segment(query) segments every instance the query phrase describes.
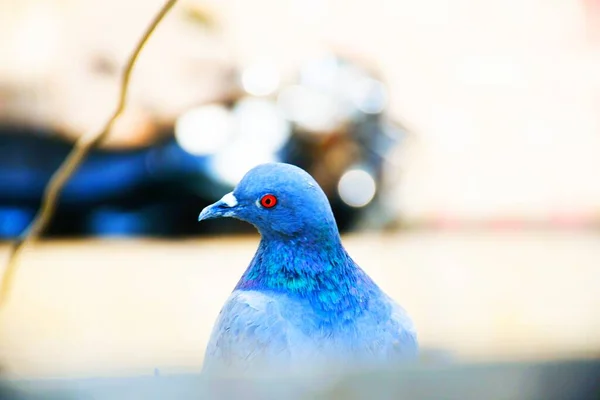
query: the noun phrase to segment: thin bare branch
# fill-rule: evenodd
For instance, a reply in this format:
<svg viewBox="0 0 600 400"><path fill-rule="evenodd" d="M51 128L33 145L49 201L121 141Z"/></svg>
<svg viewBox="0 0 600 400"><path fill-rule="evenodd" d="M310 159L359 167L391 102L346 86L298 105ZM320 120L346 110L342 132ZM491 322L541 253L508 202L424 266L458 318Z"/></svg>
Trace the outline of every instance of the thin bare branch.
<svg viewBox="0 0 600 400"><path fill-rule="evenodd" d="M77 140L74 147L65 160L51 178L43 195L41 207L29 227L11 247L8 261L0 288L0 309L8 300L18 267L19 257L28 244L35 240L41 235L53 216L61 192L65 185L84 160L89 152L106 138L110 132L115 122L125 109L126 105L131 75L139 55L156 28L178 0L168 0L155 16L138 42L124 67L117 106L114 112L100 131L84 135Z"/></svg>

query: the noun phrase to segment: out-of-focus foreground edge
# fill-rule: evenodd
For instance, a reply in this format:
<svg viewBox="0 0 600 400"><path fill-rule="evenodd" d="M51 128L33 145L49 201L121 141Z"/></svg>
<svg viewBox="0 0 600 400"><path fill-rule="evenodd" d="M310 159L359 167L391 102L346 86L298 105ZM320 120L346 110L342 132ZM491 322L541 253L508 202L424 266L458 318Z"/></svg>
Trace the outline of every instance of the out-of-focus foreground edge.
<svg viewBox="0 0 600 400"><path fill-rule="evenodd" d="M112 400L147 399L231 399L235 398L254 399L284 398L289 399L458 399L462 400L477 399L499 400L504 399L542 400L563 399L600 399L600 360L572 360L568 361L525 363L475 364L439 366L394 367L344 374L329 380L308 375L300 377L271 377L259 379L209 379L198 374L182 374L110 378L22 380L2 380L0 386L0 400L51 400L108 399Z"/></svg>

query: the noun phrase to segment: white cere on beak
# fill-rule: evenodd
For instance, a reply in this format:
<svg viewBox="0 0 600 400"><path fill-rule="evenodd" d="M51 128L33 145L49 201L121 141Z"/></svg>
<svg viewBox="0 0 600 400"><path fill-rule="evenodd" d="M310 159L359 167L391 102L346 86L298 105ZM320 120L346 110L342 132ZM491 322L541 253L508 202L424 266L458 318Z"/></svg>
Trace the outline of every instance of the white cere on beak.
<svg viewBox="0 0 600 400"><path fill-rule="evenodd" d="M236 198L233 194L233 192L230 192L222 197L221 201L227 205L229 207L233 207L237 205L238 203L237 199Z"/></svg>

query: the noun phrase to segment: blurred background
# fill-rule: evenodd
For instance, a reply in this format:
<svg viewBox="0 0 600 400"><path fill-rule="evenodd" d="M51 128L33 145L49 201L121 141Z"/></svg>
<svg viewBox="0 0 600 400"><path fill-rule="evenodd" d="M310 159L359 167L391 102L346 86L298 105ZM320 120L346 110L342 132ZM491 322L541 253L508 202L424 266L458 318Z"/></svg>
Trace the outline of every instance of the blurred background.
<svg viewBox="0 0 600 400"><path fill-rule="evenodd" d="M547 359L600 356L600 242L597 231L600 220L600 16L600 1L482 0L181 0L150 40L134 70L128 107L102 147L95 149L67 185L45 238L24 253L10 303L0 313L0 363L5 373L23 377L76 376L199 369L214 318L256 249L258 236L250 226L232 219L197 223L198 212L230 190L248 169L261 162L282 161L299 165L314 176L328 195L349 253L413 315L426 355L436 362ZM160 0L0 0L0 228L2 269L9 244L32 220L47 182L80 135L100 129L115 107L121 69L149 20L164 3Z"/></svg>

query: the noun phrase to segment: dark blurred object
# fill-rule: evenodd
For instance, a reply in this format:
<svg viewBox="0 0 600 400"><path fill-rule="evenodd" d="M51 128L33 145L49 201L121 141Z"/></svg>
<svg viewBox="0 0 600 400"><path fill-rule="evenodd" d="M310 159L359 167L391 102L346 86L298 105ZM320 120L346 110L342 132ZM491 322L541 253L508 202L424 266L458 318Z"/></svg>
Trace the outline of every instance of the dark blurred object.
<svg viewBox="0 0 600 400"><path fill-rule="evenodd" d="M47 236L115 235L180 236L206 232L251 231L251 227L234 220L197 225L198 211L232 189L247 170L261 162L282 161L298 165L313 175L330 199L341 231L351 230L369 207L376 207L382 181L381 172L386 153L402 139L403 129L386 119L387 92L384 85L367 71L349 62L332 56L316 60L301 68L296 83L281 86L277 68L268 64L250 65L232 79L240 84L224 102L193 106L155 136L161 139L144 147L104 148L93 151L64 189L57 212L47 232ZM39 205L44 188L50 177L67 155L72 144L61 134L40 128L0 125L0 238L12 238L22 233L31 221ZM156 124L148 129L160 129Z"/></svg>
<svg viewBox="0 0 600 400"><path fill-rule="evenodd" d="M120 150L97 150L92 152L64 189L56 214L46 234L50 236L105 235L185 235L201 232L202 227L196 223L198 210L212 201L224 189L215 188L201 172L202 160L187 154L172 140L165 140L148 148ZM70 144L50 132L18 132L17 128L5 128L0 131L0 237L10 238L18 235L30 222L39 205L45 184L64 159L70 149Z"/></svg>
<svg viewBox="0 0 600 400"><path fill-rule="evenodd" d="M310 375L287 379L280 377L257 380L240 380L232 379L207 381L197 375L158 375L144 377L71 380L50 380L5 382L5 386L19 395L10 399L19 400L79 399L111 400L150 399L312 399L346 399L475 400L588 400L598 399L600 392L600 361L566 361L562 362L542 363L484 364L447 367L392 368L344 375L331 381L326 378L312 379Z"/></svg>

